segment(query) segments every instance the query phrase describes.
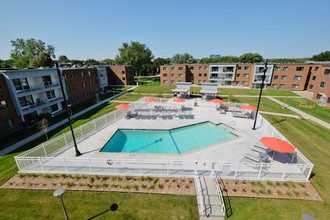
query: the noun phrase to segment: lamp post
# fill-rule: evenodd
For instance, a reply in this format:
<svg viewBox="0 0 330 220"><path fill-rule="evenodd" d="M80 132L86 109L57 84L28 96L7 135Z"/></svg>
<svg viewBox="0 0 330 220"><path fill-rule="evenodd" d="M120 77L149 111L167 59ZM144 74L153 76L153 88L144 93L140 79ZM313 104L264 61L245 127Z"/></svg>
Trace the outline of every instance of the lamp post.
<svg viewBox="0 0 330 220"><path fill-rule="evenodd" d="M69 220L68 216L63 200L63 194L65 191L65 189L61 188L57 189L53 194L53 196L58 197L60 199L64 214L66 220Z"/></svg>
<svg viewBox="0 0 330 220"><path fill-rule="evenodd" d="M268 59L266 59L265 65L263 71L262 81L259 95L257 108L255 117L254 122L254 124L252 130L256 130L256 127L255 129L258 113L261 99L262 93L262 92L264 85L265 76L267 71L267 67Z"/></svg>
<svg viewBox="0 0 330 220"><path fill-rule="evenodd" d="M68 107L64 90L62 79L63 78L58 67L58 63L56 62L55 64L59 79L62 93L64 99L64 103L67 114L67 116L71 132L74 144L75 150L75 156L77 157L81 155L80 151L78 149L75 138L74 132L72 127L72 123L70 114L68 110Z"/></svg>

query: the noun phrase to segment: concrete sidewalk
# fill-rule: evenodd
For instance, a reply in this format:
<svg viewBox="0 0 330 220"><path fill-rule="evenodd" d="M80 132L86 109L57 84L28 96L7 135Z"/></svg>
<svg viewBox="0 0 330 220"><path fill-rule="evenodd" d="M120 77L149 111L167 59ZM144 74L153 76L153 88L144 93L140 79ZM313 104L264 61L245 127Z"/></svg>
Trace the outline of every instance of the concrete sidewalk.
<svg viewBox="0 0 330 220"><path fill-rule="evenodd" d="M306 113L298 109L288 105L285 103L280 101L273 97L269 96L267 96L267 98L283 106L284 106L292 111L293 111L297 113L303 117L303 118L308 119L320 125L321 125L326 128L330 129L330 124L324 121Z"/></svg>
<svg viewBox="0 0 330 220"><path fill-rule="evenodd" d="M3 156L11 152L28 143L32 141L37 138L42 137L40 136L45 135L44 132L40 131L24 139L19 141L12 145L0 151L0 156ZM73 118L79 117L81 115L105 103L107 103L114 100L116 97L120 96L128 91L135 89L138 86L135 86L126 91L123 91L113 96L99 102L73 115ZM48 132L53 130L65 124L66 123L68 123L68 120L66 119L63 120L58 122L57 123L50 126L49 125Z"/></svg>

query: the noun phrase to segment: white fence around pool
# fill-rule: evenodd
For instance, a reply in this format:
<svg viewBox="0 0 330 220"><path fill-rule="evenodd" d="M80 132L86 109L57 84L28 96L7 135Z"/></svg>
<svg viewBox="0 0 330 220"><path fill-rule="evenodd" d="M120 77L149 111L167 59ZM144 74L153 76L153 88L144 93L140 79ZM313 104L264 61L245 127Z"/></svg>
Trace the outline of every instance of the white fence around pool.
<svg viewBox="0 0 330 220"><path fill-rule="evenodd" d="M108 175L162 176L191 177L198 175L211 175L213 171L224 179L266 180L283 181L308 181L313 169L313 164L296 148L296 162L288 164L254 163L229 162L217 161L166 160L160 160L141 158L122 159L114 158L55 157L73 146L73 141L70 131L58 137L48 141L15 157L16 163L20 172L49 173L87 174ZM78 143L103 128L126 116L127 110L116 110L87 123L75 129L73 129ZM268 135L286 140L282 134L278 131L266 120L260 115L258 115L257 129L263 129ZM130 103L132 110L144 104L142 102Z"/></svg>

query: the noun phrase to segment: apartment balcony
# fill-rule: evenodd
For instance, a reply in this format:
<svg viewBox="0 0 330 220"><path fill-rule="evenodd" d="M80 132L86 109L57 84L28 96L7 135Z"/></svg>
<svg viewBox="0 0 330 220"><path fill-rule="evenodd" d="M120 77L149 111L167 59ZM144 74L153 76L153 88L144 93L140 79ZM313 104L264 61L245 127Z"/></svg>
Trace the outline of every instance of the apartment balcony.
<svg viewBox="0 0 330 220"><path fill-rule="evenodd" d="M50 106L51 105L55 103L57 103L63 101L63 98L61 97L48 97L50 98L42 99L36 99L36 101L34 101L22 103L20 105L23 111L23 112L32 111L30 110L35 110Z"/></svg>
<svg viewBox="0 0 330 220"><path fill-rule="evenodd" d="M30 93L37 91L41 91L49 88L59 87L60 86L59 83L46 82L45 81L43 85L33 87L31 86L25 85L27 86L17 86L15 87L16 91L17 94L21 94Z"/></svg>

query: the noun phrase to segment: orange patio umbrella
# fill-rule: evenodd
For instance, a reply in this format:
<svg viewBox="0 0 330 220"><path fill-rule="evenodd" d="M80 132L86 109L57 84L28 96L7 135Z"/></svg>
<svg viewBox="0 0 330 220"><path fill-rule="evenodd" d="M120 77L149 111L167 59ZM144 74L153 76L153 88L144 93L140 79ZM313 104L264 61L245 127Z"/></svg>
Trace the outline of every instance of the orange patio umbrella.
<svg viewBox="0 0 330 220"><path fill-rule="evenodd" d="M225 102L224 100L218 99L213 99L209 101L217 104L221 104Z"/></svg>
<svg viewBox="0 0 330 220"><path fill-rule="evenodd" d="M145 97L145 102L155 102L158 100L156 98L152 97L147 97L146 99Z"/></svg>
<svg viewBox="0 0 330 220"><path fill-rule="evenodd" d="M185 102L186 100L181 98L177 98L172 100L175 102Z"/></svg>
<svg viewBox="0 0 330 220"><path fill-rule="evenodd" d="M260 141L263 145L269 149L282 153L288 153L292 154L294 153L296 148L291 144L288 142L284 140L279 139L274 137L262 137L260 140Z"/></svg>
<svg viewBox="0 0 330 220"><path fill-rule="evenodd" d="M130 105L128 104L122 104L118 105L114 108L119 109L126 109L130 108Z"/></svg>
<svg viewBox="0 0 330 220"><path fill-rule="evenodd" d="M246 104L248 105L244 105L240 106L241 109L250 110L254 111L257 110L257 107L256 107L252 105Z"/></svg>

